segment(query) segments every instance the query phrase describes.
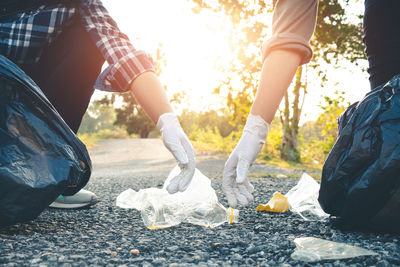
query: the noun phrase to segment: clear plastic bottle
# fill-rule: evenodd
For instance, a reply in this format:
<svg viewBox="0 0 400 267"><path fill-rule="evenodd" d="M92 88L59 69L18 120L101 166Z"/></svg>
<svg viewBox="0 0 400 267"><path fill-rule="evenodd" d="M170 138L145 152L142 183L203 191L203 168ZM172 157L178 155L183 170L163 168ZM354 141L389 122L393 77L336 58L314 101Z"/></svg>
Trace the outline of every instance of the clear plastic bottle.
<svg viewBox="0 0 400 267"><path fill-rule="evenodd" d="M163 189L153 188L143 189L137 192L133 190L129 189L121 193L117 198L117 206L125 208L134 208L141 211L141 215L144 223L149 229L157 229L169 227L185 222L212 228L220 225L224 223L238 223L239 211L231 208L226 208L219 202L214 190L209 179L196 169L192 182L184 192L180 192L173 194L169 194L165 189L171 179L179 172L179 168L175 167L171 172L164 184Z"/></svg>
<svg viewBox="0 0 400 267"><path fill-rule="evenodd" d="M211 207L185 208L181 205L155 205L147 203L141 210L141 213L144 224L150 229L157 229L169 227L176 225L182 222L190 223L206 227L213 228L225 223L229 223L230 224L238 222L239 211L235 209L231 208L226 209L223 205L218 202Z"/></svg>

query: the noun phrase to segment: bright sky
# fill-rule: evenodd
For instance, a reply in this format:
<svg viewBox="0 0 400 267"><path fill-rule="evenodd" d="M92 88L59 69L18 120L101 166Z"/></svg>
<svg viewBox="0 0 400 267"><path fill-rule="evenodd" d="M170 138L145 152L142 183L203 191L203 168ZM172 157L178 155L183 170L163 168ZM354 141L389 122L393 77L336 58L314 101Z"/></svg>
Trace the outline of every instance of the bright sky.
<svg viewBox="0 0 400 267"><path fill-rule="evenodd" d="M183 0L166 1L160 0L149 0L143 1L133 0L103 0L104 4L118 24L122 31L127 34L136 48L153 54L159 44L162 43L162 49L165 54L167 63L160 78L162 83L167 86L167 92L170 97L176 92L186 91L188 101L183 106L199 111L220 106L220 101L212 92L224 75L215 68L215 61L219 64L228 63L232 55L227 36L230 32L221 30L229 25L224 19L213 14L199 16L192 13L190 2Z"/></svg>
<svg viewBox="0 0 400 267"><path fill-rule="evenodd" d="M217 96L211 93L225 75L217 69L217 65L221 66L229 64L230 60L233 55L228 36L230 32L230 24L226 19L211 12L199 15L192 12L190 1L184 0L167 1L163 0L103 0L104 4L118 24L121 30L128 35L135 47L153 53L161 42L167 63L160 78L163 84L167 86L167 92L170 97L176 92L185 91L187 95L187 102L176 109L187 108L199 111L220 107L221 103ZM334 69L326 66L330 83L322 89L318 80L309 77L309 87L304 106L303 120L315 120L320 110L315 106L321 102L323 95L333 95L334 90L343 90L347 92L346 99L351 102L358 100L363 97L369 89L367 74L350 64L343 64L340 69ZM354 10L358 10L363 7L358 3ZM102 92L96 92L95 97L101 97Z"/></svg>

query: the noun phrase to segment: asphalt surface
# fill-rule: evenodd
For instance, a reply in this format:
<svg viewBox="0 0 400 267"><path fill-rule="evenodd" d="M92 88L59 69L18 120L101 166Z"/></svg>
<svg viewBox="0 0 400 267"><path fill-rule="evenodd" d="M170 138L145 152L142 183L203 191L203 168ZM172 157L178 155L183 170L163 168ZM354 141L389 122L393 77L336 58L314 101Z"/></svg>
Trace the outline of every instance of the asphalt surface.
<svg viewBox="0 0 400 267"><path fill-rule="evenodd" d="M175 166L175 161L159 140L105 140L90 151L94 168L91 180L86 188L96 193L102 201L90 209L70 210L47 209L35 220L26 224L20 224L0 229L0 265L9 266L183 266L193 265L198 266L331 266L400 266L400 236L384 234L345 232L331 228L328 223L304 221L295 213L274 214L254 211L258 203L266 203L275 191L285 193L297 183L297 179L252 178L251 182L255 185L255 202L248 207L240 209L239 223L231 225L226 224L213 229L187 224L183 224L170 228L159 230L149 230L144 226L139 212L135 210L126 210L115 206L115 200L119 193L129 188L136 190L149 187L160 187L171 169ZM362 247L378 253L378 256L366 256L342 260L326 260L311 264L300 261L294 261L290 256L295 249L294 238L311 236ZM205 154L197 156L198 168L212 179L212 184L222 204L227 206L220 185L220 179L215 177L221 175L225 158L214 154ZM256 164L251 172L285 174L293 171Z"/></svg>

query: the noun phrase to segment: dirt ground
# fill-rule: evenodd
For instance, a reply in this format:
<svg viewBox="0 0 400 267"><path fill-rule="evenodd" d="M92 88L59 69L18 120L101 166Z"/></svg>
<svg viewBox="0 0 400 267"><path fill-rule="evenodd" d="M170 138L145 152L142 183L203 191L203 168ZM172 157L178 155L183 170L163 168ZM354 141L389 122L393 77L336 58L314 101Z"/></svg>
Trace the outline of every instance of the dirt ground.
<svg viewBox="0 0 400 267"><path fill-rule="evenodd" d="M128 173L138 175L142 177L167 177L168 174L176 164L176 162L172 155L164 146L161 139L112 139L101 141L98 145L90 149L91 157L95 167L93 171L93 176L99 173L103 175L111 174L114 176L122 176ZM222 176L224 166L227 156L219 153L197 152L196 159L196 167L204 174L208 176ZM292 173L299 173L299 178L302 171L299 171L271 166L257 162L250 168L250 173L253 175L263 174L267 173L276 175L281 174L286 175Z"/></svg>

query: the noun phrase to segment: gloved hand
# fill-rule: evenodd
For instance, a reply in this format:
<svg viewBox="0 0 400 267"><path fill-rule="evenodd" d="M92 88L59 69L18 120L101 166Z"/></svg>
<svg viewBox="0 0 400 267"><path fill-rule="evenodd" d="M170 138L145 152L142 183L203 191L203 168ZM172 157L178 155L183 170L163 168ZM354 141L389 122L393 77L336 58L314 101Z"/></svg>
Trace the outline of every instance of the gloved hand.
<svg viewBox="0 0 400 267"><path fill-rule="evenodd" d="M253 194L254 188L248 180L247 177L250 167L257 157L261 150L265 141L270 128L270 125L259 116L255 116L249 113L244 129L243 133L238 143L225 164L222 182L222 188L226 195L228 202L231 207L235 207L237 204L246 205L253 200Z"/></svg>
<svg viewBox="0 0 400 267"><path fill-rule="evenodd" d="M175 114L171 113L163 113L159 118L157 123L157 127L160 131L162 135L163 142L166 147L173 155L178 162L181 172L177 176L172 179L170 183L167 187L167 191L172 194L177 192L186 190L190 183L193 177L195 170L195 153L193 148L188 138L184 132Z"/></svg>

